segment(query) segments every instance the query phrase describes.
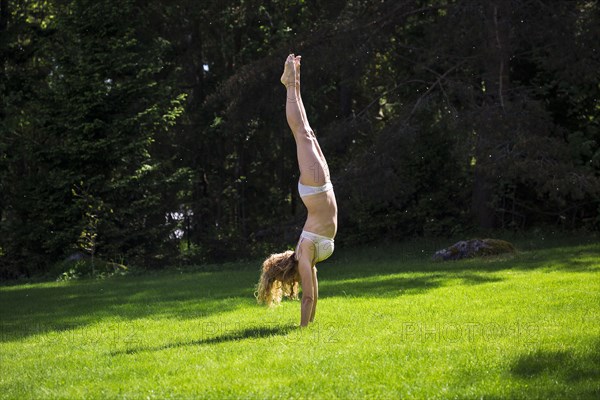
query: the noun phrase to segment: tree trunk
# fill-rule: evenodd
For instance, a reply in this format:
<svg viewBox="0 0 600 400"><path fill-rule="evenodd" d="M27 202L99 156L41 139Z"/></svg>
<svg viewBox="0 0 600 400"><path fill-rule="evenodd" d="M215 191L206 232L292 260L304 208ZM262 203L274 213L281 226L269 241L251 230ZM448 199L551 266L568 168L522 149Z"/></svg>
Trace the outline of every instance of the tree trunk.
<svg viewBox="0 0 600 400"><path fill-rule="evenodd" d="M476 223L479 228L486 230L493 229L495 226L496 220L493 208L491 204L493 194L491 189L486 182L487 178L484 172L481 171L481 167L476 167L475 169L473 186L471 211Z"/></svg>
<svg viewBox="0 0 600 400"><path fill-rule="evenodd" d="M475 164L471 209L472 215L477 225L483 229L492 229L496 226L495 215L492 203L494 193L493 189L495 177L490 176L490 165L495 159L493 152L495 139L505 135L501 124L497 122L503 119L507 100L506 95L509 83L508 75L510 55L509 47L510 11L510 6L509 2L497 0L484 3L484 19L486 27L482 57L483 106L479 118L477 129L477 141L475 150L476 166Z"/></svg>

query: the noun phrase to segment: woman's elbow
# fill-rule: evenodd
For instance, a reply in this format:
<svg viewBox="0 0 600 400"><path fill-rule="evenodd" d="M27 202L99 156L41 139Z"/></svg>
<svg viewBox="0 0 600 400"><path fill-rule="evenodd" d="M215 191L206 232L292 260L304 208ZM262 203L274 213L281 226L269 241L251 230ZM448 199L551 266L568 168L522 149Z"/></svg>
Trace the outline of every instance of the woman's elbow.
<svg viewBox="0 0 600 400"><path fill-rule="evenodd" d="M311 307L314 303L314 299L312 295L308 294L303 294L302 299L302 305Z"/></svg>

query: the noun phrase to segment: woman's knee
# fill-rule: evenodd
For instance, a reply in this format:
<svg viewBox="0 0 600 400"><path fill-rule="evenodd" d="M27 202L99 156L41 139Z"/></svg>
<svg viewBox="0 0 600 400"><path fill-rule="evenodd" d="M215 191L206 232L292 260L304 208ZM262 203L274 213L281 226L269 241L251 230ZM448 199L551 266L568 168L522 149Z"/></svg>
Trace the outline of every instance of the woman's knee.
<svg viewBox="0 0 600 400"><path fill-rule="evenodd" d="M302 127L293 131L295 137L297 141L303 142L312 143L315 137L313 131L310 129L305 128L307 127Z"/></svg>

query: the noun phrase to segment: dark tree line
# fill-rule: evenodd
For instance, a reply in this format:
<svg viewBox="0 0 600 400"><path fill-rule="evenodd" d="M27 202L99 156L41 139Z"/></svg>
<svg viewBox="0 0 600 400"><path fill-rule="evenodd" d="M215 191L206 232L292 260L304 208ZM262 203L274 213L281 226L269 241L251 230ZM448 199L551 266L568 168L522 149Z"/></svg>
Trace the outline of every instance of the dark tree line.
<svg viewBox="0 0 600 400"><path fill-rule="evenodd" d="M597 1L510 0L346 1L282 0L125 1L0 0L0 277L41 274L76 250L110 260L149 267L250 257L293 244L305 216L296 192L297 172L294 144L284 118L285 95L279 82L283 60L290 51L303 55L303 94L311 122L328 157L340 209L339 244L347 245L385 238L456 234L478 229L526 229L537 226L595 230L600 229L600 7Z"/></svg>

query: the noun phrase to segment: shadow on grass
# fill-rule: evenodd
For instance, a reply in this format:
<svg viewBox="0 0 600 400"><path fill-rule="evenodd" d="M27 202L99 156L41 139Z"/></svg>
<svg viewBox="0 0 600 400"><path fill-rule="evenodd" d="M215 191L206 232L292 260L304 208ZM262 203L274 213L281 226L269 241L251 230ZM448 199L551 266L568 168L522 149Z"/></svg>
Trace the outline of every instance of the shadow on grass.
<svg viewBox="0 0 600 400"><path fill-rule="evenodd" d="M70 330L103 320L132 320L151 317L160 318L194 319L234 310L246 302L254 302L252 285L248 285L249 281L254 280L255 272L241 271L235 274L211 273L202 273L178 275L165 273L154 276L122 277L105 280L92 280L80 281L64 284L52 283L39 285L2 288L0 292L0 305L2 318L0 322L0 342L12 341L49 332Z"/></svg>
<svg viewBox="0 0 600 400"><path fill-rule="evenodd" d="M495 385L489 386L484 383L489 377L481 374L485 367L475 370L470 366L463 366L463 370L458 370L455 376L455 380L451 385L470 394L456 398L501 400L512 399L600 399L600 340L592 339L585 344L579 343L576 349L563 349L557 350L539 349L528 349L509 360L503 373L498 375L506 385L499 386Z"/></svg>
<svg viewBox="0 0 600 400"><path fill-rule="evenodd" d="M557 270L573 272L583 272L600 271L600 244L594 243L569 247L555 247L522 251L517 250L517 254L510 254L453 261L435 262L431 260L432 251L424 247L420 250L409 245L403 246L398 245L385 248L370 248L363 252L353 249L340 251L338 257L334 254L331 262L327 261L318 269L329 279L346 279L361 278L377 275L414 272L419 273L474 273L479 276L483 273L496 272L504 270L529 270L538 269Z"/></svg>
<svg viewBox="0 0 600 400"><path fill-rule="evenodd" d="M411 295L420 294L437 287L441 286L444 279L440 274L432 274L434 275L411 278L379 276L361 279L341 280L324 280L320 285L320 297L322 298L342 296L347 297L393 297L403 295Z"/></svg>
<svg viewBox="0 0 600 400"><path fill-rule="evenodd" d="M153 352L183 347L208 345L236 341L262 339L285 335L295 330L300 329L294 326L288 325L287 326L267 327L258 327L248 328L236 331L229 332L221 335L189 341L169 343L157 346L140 346L112 352L110 354L111 356L126 355L131 355L146 352Z"/></svg>
<svg viewBox="0 0 600 400"><path fill-rule="evenodd" d="M600 398L600 342L596 342L591 346L592 350L586 354L577 354L568 350L551 351L547 350L538 350L532 353L521 354L512 363L509 370L513 376L526 382L526 386L520 386L519 391L509 396L513 398L562 398L595 399Z"/></svg>
<svg viewBox="0 0 600 400"><path fill-rule="evenodd" d="M504 280L498 277L486 275L485 274L467 273L466 272L460 274L457 278L462 279L462 284L467 285L476 285L481 284L498 282Z"/></svg>
<svg viewBox="0 0 600 400"><path fill-rule="evenodd" d="M360 279L338 280L324 280L319 284L322 288L321 293L321 298L340 296L351 297L355 296L360 297L393 297L407 295L417 295L443 286L447 284L451 281L455 281L459 284L468 285L476 285L501 281L503 279L496 277L483 274L467 273L452 274L436 272L437 273L426 274L416 277L381 275Z"/></svg>
<svg viewBox="0 0 600 400"><path fill-rule="evenodd" d="M319 266L320 294L322 298L333 296L355 297L392 297L404 295L420 294L450 284L467 285L471 286L499 282L504 279L493 273L508 270L523 271L541 269L552 271L585 272L600 271L600 245L592 244L527 251L514 254L444 262L431 262L424 245L420 247L415 243L403 245L391 246L386 249L373 247L362 253L355 250L341 251L340 257Z"/></svg>
<svg viewBox="0 0 600 400"><path fill-rule="evenodd" d="M165 318L194 319L231 311L242 306L254 304L253 291L259 275L257 262L256 271L247 268L237 271L179 273L171 271L145 276L128 276L101 281L82 281L65 284L54 283L0 287L0 342L16 340L53 331L62 331L102 321L119 321L146 318ZM543 269L582 272L600 270L600 244L530 250L514 256L440 263L432 262L429 257L439 244L417 242L387 246L373 246L363 249L341 249L329 260L318 266L322 298L334 296L387 297L424 293L447 284L477 285L501 281L493 272L510 269L521 270Z"/></svg>
<svg viewBox="0 0 600 400"><path fill-rule="evenodd" d="M591 379L597 382L600 378L600 351L598 350L600 343L597 343L593 352L583 356L579 356L565 350L559 351L549 351L539 350L533 353L524 354L520 356L512 363L510 371L514 376L525 379L533 379L545 375L551 376L556 380L561 380L570 383Z"/></svg>

